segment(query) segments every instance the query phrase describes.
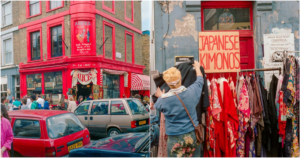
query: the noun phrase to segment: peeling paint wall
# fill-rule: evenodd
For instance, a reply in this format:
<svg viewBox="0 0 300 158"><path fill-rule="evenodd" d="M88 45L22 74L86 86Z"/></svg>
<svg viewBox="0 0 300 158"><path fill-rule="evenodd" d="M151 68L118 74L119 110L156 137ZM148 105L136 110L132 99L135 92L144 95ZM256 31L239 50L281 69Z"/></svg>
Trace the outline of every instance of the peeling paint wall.
<svg viewBox="0 0 300 158"><path fill-rule="evenodd" d="M201 12L190 12L186 11L186 1L177 1L169 3L169 16L168 13L168 9L166 1L156 1L154 4L155 46L156 69L161 72L174 65L174 57L179 55L194 56L196 60L199 58L198 51L198 33L201 29ZM295 38L295 50L299 50L299 2L293 1L274 1L271 3L253 2L253 36L254 44L255 62L256 68L262 68L262 64L260 61L263 57L263 34L282 33L290 32L294 34ZM261 75L263 75L262 71Z"/></svg>

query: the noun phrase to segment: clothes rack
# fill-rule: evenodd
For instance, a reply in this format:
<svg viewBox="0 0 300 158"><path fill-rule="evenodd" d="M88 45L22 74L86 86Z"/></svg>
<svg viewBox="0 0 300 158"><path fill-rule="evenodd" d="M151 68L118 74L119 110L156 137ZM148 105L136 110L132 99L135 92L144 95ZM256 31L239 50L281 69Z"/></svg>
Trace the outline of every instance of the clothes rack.
<svg viewBox="0 0 300 158"><path fill-rule="evenodd" d="M280 75L281 73L281 68L279 67L277 68L269 68L255 69L242 69L240 72L256 71L274 71L279 70Z"/></svg>

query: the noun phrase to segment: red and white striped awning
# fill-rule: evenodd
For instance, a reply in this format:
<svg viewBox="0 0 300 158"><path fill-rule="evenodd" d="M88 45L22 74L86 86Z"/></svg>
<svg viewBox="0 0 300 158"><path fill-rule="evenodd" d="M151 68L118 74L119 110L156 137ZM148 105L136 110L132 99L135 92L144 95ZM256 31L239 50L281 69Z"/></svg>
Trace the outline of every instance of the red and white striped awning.
<svg viewBox="0 0 300 158"><path fill-rule="evenodd" d="M150 77L145 75L137 74L132 73L131 78L131 90L150 90Z"/></svg>
<svg viewBox="0 0 300 158"><path fill-rule="evenodd" d="M119 75L123 75L128 72L125 71L121 71L108 69L103 69L103 71L110 74Z"/></svg>

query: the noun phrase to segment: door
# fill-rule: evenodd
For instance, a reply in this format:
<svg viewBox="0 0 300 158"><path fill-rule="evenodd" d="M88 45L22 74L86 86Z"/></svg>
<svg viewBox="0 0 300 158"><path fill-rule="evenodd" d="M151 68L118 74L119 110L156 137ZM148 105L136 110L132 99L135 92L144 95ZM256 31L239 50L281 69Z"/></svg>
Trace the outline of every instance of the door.
<svg viewBox="0 0 300 158"><path fill-rule="evenodd" d="M74 113L79 119L83 125L89 129L89 124L88 120L90 107L91 102L83 102L83 103L79 105L79 108L78 106Z"/></svg>
<svg viewBox="0 0 300 158"><path fill-rule="evenodd" d="M240 40L240 63L241 69L254 69L254 62L253 39L252 37L241 37Z"/></svg>
<svg viewBox="0 0 300 158"><path fill-rule="evenodd" d="M105 136L106 134L107 125L110 123L111 119L109 113L109 101L94 101L92 104L91 111L88 119L89 121L89 131L94 135L98 135Z"/></svg>
<svg viewBox="0 0 300 158"><path fill-rule="evenodd" d="M110 126L119 127L121 130L121 132L127 131L128 128L131 128L131 123L132 119L130 115L129 114L128 109L127 109L123 100L112 100L110 104L110 113L111 121L109 125Z"/></svg>
<svg viewBox="0 0 300 158"><path fill-rule="evenodd" d="M13 128L13 132L14 136L13 141L13 150L19 153L23 156L30 157L44 157L45 155L45 143L44 136L42 136L42 130L39 120L23 119L16 119L12 121L14 121Z"/></svg>

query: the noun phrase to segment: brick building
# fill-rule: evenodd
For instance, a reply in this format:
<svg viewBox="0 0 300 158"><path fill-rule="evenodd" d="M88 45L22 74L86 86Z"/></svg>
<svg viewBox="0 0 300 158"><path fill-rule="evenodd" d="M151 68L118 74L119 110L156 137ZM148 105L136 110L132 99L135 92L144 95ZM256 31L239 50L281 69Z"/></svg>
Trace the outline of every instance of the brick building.
<svg viewBox="0 0 300 158"><path fill-rule="evenodd" d="M116 98L124 95L129 96L131 90L139 90L141 91L149 89L147 78L149 77L143 75L143 65L141 19L141 1L88 1L11 1L11 23L2 27L1 32L9 30L13 37L12 47L13 53L13 63L18 64L20 76L20 96L28 96L34 94L44 94L52 99L54 104L69 93L77 97L81 95L85 97L93 92L94 98Z"/></svg>

